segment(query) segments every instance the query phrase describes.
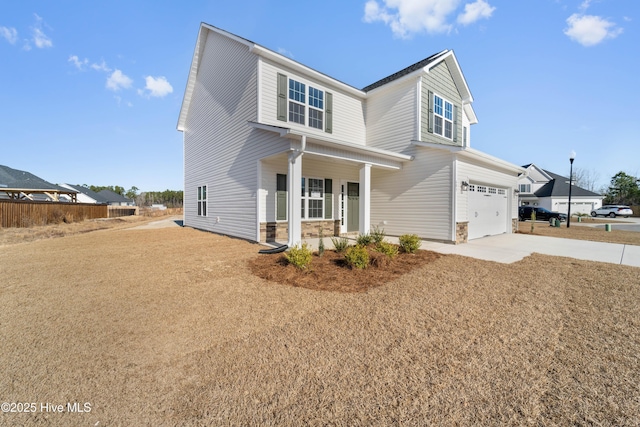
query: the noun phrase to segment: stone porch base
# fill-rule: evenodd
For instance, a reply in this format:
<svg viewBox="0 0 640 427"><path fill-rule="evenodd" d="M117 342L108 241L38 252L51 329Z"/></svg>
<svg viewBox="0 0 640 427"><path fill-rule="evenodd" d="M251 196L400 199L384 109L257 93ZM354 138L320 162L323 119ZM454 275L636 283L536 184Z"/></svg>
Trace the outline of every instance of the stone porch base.
<svg viewBox="0 0 640 427"><path fill-rule="evenodd" d="M458 222L460 223L456 223L456 239L455 244L460 244L467 243L468 241L468 222Z"/></svg>
<svg viewBox="0 0 640 427"><path fill-rule="evenodd" d="M319 237L321 229L324 237L340 236L340 220L322 220L320 221L302 221L302 239ZM288 239L288 222L270 222L260 223L260 242L286 242Z"/></svg>

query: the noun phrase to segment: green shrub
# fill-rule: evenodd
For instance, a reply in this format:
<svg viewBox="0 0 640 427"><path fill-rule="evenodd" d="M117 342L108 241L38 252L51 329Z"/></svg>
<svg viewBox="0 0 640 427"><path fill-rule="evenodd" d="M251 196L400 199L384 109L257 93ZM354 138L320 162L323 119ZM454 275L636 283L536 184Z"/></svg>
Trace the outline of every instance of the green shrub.
<svg viewBox="0 0 640 427"><path fill-rule="evenodd" d="M293 247L292 246L286 254L285 252L285 257L289 263L300 269L304 269L308 267L311 262L312 258L312 252L306 243L305 243L300 246L297 245Z"/></svg>
<svg viewBox="0 0 640 427"><path fill-rule="evenodd" d="M357 245L362 246L367 246L372 243L373 239L371 235L372 234L366 233L364 234L360 234L356 239L356 241Z"/></svg>
<svg viewBox="0 0 640 427"><path fill-rule="evenodd" d="M341 253L345 251L349 245L349 241L346 237L336 238L332 237L331 240L335 249L337 253Z"/></svg>
<svg viewBox="0 0 640 427"><path fill-rule="evenodd" d="M385 230L377 226L375 227L374 227L370 234L373 242L376 245L383 241L385 237Z"/></svg>
<svg viewBox="0 0 640 427"><path fill-rule="evenodd" d="M323 256L325 249L325 247L323 237L323 232L322 228L320 228L319 235L319 239L318 252L319 256Z"/></svg>
<svg viewBox="0 0 640 427"><path fill-rule="evenodd" d="M352 268L365 269L369 264L369 254L365 246L358 245L350 247L346 250L345 257L347 264Z"/></svg>
<svg viewBox="0 0 640 427"><path fill-rule="evenodd" d="M391 259L395 258L397 256L399 249L398 251L398 246L385 241L381 241L376 244L375 250L386 255Z"/></svg>
<svg viewBox="0 0 640 427"><path fill-rule="evenodd" d="M420 248L421 244L421 240L417 235L413 234L405 234L399 237L399 244L402 251L406 253L414 253Z"/></svg>

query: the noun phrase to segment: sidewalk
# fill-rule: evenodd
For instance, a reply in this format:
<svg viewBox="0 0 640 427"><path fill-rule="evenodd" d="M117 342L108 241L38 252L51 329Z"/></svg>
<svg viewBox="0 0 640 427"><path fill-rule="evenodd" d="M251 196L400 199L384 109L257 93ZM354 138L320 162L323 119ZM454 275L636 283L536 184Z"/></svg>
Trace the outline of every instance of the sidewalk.
<svg viewBox="0 0 640 427"><path fill-rule="evenodd" d="M509 264L518 261L535 252L547 255L569 257L584 260L594 261L640 267L640 246L567 239L543 236L536 236L521 234L503 234L472 240L465 244L456 245L427 241L423 241L421 249L428 250L444 254L455 254L490 261ZM319 239L304 239L313 248L317 250ZM325 249L334 249L330 238L324 238ZM391 237L385 237L388 242L397 243L397 238Z"/></svg>

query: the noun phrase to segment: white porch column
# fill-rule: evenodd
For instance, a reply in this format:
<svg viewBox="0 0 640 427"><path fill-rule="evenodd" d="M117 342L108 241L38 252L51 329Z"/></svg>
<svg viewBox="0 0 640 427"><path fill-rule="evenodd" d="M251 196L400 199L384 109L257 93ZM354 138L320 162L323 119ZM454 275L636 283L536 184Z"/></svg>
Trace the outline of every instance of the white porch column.
<svg viewBox="0 0 640 427"><path fill-rule="evenodd" d="M365 164L361 166L359 173L360 188L359 201L359 220L360 228L359 233L364 234L369 233L371 228L370 219L370 200L371 178L371 164Z"/></svg>
<svg viewBox="0 0 640 427"><path fill-rule="evenodd" d="M294 151L289 154L287 181L288 195L288 246L291 247L301 243L301 201L302 157L303 153L299 151Z"/></svg>

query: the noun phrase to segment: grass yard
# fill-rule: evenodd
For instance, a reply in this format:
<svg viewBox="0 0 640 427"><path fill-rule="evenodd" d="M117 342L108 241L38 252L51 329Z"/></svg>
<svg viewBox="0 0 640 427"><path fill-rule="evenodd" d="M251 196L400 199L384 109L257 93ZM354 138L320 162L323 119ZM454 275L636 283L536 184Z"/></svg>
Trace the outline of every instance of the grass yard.
<svg viewBox="0 0 640 427"><path fill-rule="evenodd" d="M602 228L595 228L577 224L573 221L568 229L564 221L560 227L552 227L546 222L536 222L534 226L534 231L531 233L531 221L519 222L519 233L524 234L530 234L571 239L584 240L624 244L640 246L640 232L631 232L614 229L608 233ZM591 223L595 222L604 223L612 223L601 219L595 220L588 218L585 222ZM614 224L623 223L619 222Z"/></svg>
<svg viewBox="0 0 640 427"><path fill-rule="evenodd" d="M257 257L258 245L186 228L135 230L118 227L108 230L0 246L0 401L5 402L35 402L38 409L35 413L0 413L0 425L424 425L599 425L636 426L640 424L640 273L639 268L536 255L509 265L444 254L382 286L357 293L332 292L285 285L262 279L251 273L250 263ZM41 411L41 404L55 405L88 402L92 411L83 413Z"/></svg>

